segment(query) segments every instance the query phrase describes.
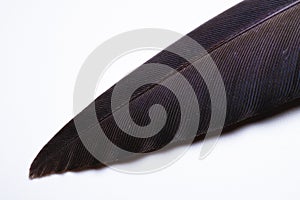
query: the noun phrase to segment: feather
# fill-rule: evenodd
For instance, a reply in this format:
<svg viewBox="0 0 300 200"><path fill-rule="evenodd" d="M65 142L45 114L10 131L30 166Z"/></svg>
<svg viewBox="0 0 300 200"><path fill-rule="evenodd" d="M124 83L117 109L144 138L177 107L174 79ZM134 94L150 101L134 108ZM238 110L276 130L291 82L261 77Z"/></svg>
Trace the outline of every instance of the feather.
<svg viewBox="0 0 300 200"><path fill-rule="evenodd" d="M240 122L273 110L280 106L300 98L300 0L246 0L199 27L187 35L203 46L215 63L224 82L227 104L226 117L224 127L230 127ZM67 124L43 147L31 165L29 177L34 178L56 173L81 170L102 166L104 165L88 151L82 141L78 132L82 130L92 130L94 126L90 119L95 108L97 119L106 136L120 147L130 152L145 153L160 149L170 142L183 141L191 136L182 132L178 137L173 134L178 129L181 118L180 105L175 95L167 88L163 86L161 82L171 82L177 74L181 75L188 81L195 93L201 113L201 117L197 126L197 137L207 133L211 117L212 108L209 91L203 78L196 69L195 63L205 59L206 55L197 55L192 62L167 50L164 50L145 63L158 63L170 66L176 73L164 73L164 78L152 84L148 84L138 88L132 95L130 101L125 105L129 107L131 119L138 125L145 126L152 122L147 112L155 104L162 105L167 113L167 118L159 133L150 138L137 138L124 133L115 122L114 118L119 117L122 123L127 124L130 119L122 118L121 111L125 104L120 103L118 109L113 109L111 103L115 86L105 92ZM108 148L101 153L105 155L108 163L125 160L127 155L119 152L115 152ZM170 46L182 49L188 54L193 54L193 49L186 48L187 43L182 39ZM145 77L144 70L149 70L149 66L145 65L133 72ZM163 73L152 66L151 71L155 74ZM175 84L179 90L184 90L180 82ZM93 141L94 137L87 136L86 140ZM97 144L95 144L89 148L97 149ZM77 125L76 118L81 122ZM213 127L218 130L223 127ZM130 91L123 90L124 94ZM135 82L129 76L129 80Z"/></svg>

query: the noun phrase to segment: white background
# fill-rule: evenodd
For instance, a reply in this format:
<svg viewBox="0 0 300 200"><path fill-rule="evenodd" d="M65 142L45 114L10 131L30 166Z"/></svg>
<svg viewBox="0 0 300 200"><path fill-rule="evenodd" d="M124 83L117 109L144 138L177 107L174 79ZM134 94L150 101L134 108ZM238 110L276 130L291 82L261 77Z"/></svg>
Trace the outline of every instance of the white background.
<svg viewBox="0 0 300 200"><path fill-rule="evenodd" d="M299 172L300 128L299 123L300 109L296 108L272 118L242 127L221 138L213 152L204 160L198 160L201 143L194 144L184 157L170 167L155 173L143 175L136 175L120 173L108 168L100 170L92 170L79 173L67 173L63 175L55 175L31 181L28 178L30 164L38 152L59 129L74 116L73 109L73 91L77 75L85 59L96 47L109 38L122 32L140 28L158 28L169 29L184 34L189 32L211 18L239 2L239 0L179 1L164 1L160 0L144 1L132 1L112 0L108 1L74 0L55 0L49 1L27 0L1 0L0 5L0 77L1 105L0 176L0 199L41 199L45 200L64 199L188 199L300 199L300 176ZM129 62L136 66L152 56L156 52L140 52L135 56L124 58L122 69L129 69ZM99 86L98 95L117 79L125 74L124 70L120 70L119 76L113 77L109 72L105 77L108 81Z"/></svg>

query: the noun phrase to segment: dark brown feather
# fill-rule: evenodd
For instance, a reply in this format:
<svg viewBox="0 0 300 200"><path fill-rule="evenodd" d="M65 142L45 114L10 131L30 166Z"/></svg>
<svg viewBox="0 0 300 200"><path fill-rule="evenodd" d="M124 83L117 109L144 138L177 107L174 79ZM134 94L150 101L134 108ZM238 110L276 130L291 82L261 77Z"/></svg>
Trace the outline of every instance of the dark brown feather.
<svg viewBox="0 0 300 200"><path fill-rule="evenodd" d="M187 35L204 47L215 62L223 78L227 95L227 109L225 127L231 126L239 122L277 108L300 97L300 1L294 0L280 0L276 1L260 0L248 0L241 3L196 29ZM30 167L30 178L42 177L49 174L80 170L103 165L89 153L81 142L73 119L66 126L59 131L39 153ZM179 110L177 100L172 94L158 83L141 87L134 93L130 102L130 110L133 118L138 124L145 125L150 122L146 111L154 104L162 104L170 116L161 133L167 133L174 132L181 116L174 111ZM90 128L89 119L91 106L95 105L98 121L109 138L121 141L119 145L135 152L147 152L155 150L165 145L169 138L162 136L142 141L136 141L121 132L114 121L112 114L110 103L113 87L95 100L95 104L89 106L78 116L85 116L87 120L82 126L86 129ZM206 85L191 63L180 57L167 51L163 51L147 62L166 64L174 68L186 78L192 86L197 96L202 117L199 123L198 136L207 132L211 111L210 100ZM108 157L110 162L125 159L122 155L114 154L108 150ZM206 55L199 55L194 61L202 60ZM180 44L180 40L174 44ZM118 109L113 112L118 113Z"/></svg>

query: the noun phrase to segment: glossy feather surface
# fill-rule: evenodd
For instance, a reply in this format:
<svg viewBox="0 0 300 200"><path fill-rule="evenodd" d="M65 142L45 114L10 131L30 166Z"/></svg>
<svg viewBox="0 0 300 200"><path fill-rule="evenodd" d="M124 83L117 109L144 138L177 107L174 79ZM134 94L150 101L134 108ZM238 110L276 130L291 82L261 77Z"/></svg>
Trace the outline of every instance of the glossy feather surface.
<svg viewBox="0 0 300 200"><path fill-rule="evenodd" d="M300 1L283 1L249 0L241 3L191 32L188 35L204 47L216 64L222 76L226 91L227 105L225 128L244 120L275 109L279 106L292 101L300 97ZM78 115L86 120L81 125L82 130L94 128L90 121L91 109L95 106L98 121L109 139L123 148L133 152L150 152L161 148L173 138L181 117L179 105L175 96L167 89L159 84L163 82L172 81L175 74L167 74L155 84L148 84L135 91L129 104L130 113L134 121L142 126L149 123L148 109L155 104L159 104L163 106L168 114L166 123L160 132L154 137L143 139L138 139L123 133L117 125L112 114L119 115L122 105L117 109L112 111L111 102L113 87L96 99L97 100ZM56 173L60 173L68 171L86 169L102 165L97 159L92 156L82 143L78 135L74 120L72 120L59 131L40 152L33 162L30 169L30 179ZM198 100L201 113L197 134L205 134L207 130L211 116L211 106L210 97L205 82L195 68L205 65L207 55L201 55L194 57L192 63L168 51L163 51L147 62L165 64L171 67L186 78L194 90ZM107 159L112 162L126 158L122 155L107 149ZM189 136L184 133L173 142L184 140ZM142 72L146 69L144 65L136 71ZM179 40L174 45L179 49L181 44ZM129 119L123 118L123 123L129 123ZM194 49L187 49L186 53L192 52ZM218 129L223 127L214 127Z"/></svg>

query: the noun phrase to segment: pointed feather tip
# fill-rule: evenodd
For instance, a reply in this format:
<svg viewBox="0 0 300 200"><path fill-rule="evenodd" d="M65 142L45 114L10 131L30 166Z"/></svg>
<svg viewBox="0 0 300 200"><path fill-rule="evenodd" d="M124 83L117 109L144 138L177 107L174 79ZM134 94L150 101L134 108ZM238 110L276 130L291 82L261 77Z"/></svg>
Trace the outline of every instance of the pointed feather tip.
<svg viewBox="0 0 300 200"><path fill-rule="evenodd" d="M29 171L29 179L32 180L38 178L42 177L41 176L40 173L38 173L37 167L34 165L36 165L36 161L38 157L38 154L37 156L33 161L31 164Z"/></svg>
<svg viewBox="0 0 300 200"><path fill-rule="evenodd" d="M38 176L34 171L30 169L29 172L29 179L31 180L42 177L40 176Z"/></svg>
<svg viewBox="0 0 300 200"><path fill-rule="evenodd" d="M45 164L44 167L38 166L40 167L33 168L35 167L32 167L34 163L34 161L29 170L29 178L30 180L37 179L45 177L56 174L62 174L68 171L69 170L56 170L53 168L47 168ZM71 169L70 171L72 171Z"/></svg>
<svg viewBox="0 0 300 200"><path fill-rule="evenodd" d="M42 165L38 165L35 163L39 163L37 159L40 156L37 156L37 157L33 162L30 167L29 172L29 179L31 180L41 178L55 174L62 174L68 171L68 170L57 170L55 168L51 167L47 167L47 164ZM71 170L69 170L69 171L73 171Z"/></svg>
<svg viewBox="0 0 300 200"><path fill-rule="evenodd" d="M44 177L45 176L47 175L40 174L35 171L36 170L31 170L30 168L29 173L29 179L31 180Z"/></svg>
<svg viewBox="0 0 300 200"><path fill-rule="evenodd" d="M40 161L42 157L41 157L40 153L39 153L34 160L31 165L29 171L29 176L28 176L30 180L37 179L49 176L56 174L63 174L69 172L82 172L86 170L98 170L104 168L106 165L102 163L95 159L90 163L87 165L82 165L73 167L65 166L64 168L60 169L59 169L53 165L53 162L50 166L48 161L42 165Z"/></svg>
<svg viewBox="0 0 300 200"><path fill-rule="evenodd" d="M31 180L35 179L40 178L54 174L61 174L65 172L67 170L58 169L54 162L49 161L49 159L46 163L44 159L45 157L45 152L46 152L45 148L46 148L48 144L46 144L34 159L29 169L29 179Z"/></svg>
<svg viewBox="0 0 300 200"><path fill-rule="evenodd" d="M29 171L29 179L31 180L39 178L50 175L56 172L53 171L52 172L50 171L45 170L47 169L40 167L42 166L37 166L38 161L37 163L37 159L39 156L39 154L34 160L31 165Z"/></svg>
<svg viewBox="0 0 300 200"><path fill-rule="evenodd" d="M55 174L61 174L65 172L56 172L52 171L54 172L44 173L39 173L38 171L30 169L29 171L29 175L28 177L30 180L42 178L48 176Z"/></svg>
<svg viewBox="0 0 300 200"><path fill-rule="evenodd" d="M72 171L77 170L79 169L69 169L66 167L62 169L58 169L53 162L45 162L41 161L43 156L39 153L34 160L31 165L29 171L29 179L31 180L41 178L55 174L62 174L68 171Z"/></svg>
<svg viewBox="0 0 300 200"><path fill-rule="evenodd" d="M37 178L35 174L30 170L29 171L29 177L27 177L31 180L35 179L36 178Z"/></svg>

